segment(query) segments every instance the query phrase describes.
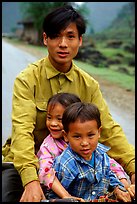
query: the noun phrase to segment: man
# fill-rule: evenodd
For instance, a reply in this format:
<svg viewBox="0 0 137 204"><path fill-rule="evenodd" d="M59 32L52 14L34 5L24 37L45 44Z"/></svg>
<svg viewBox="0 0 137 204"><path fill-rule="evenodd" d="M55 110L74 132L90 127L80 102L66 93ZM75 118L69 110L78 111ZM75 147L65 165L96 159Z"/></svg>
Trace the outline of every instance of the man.
<svg viewBox="0 0 137 204"><path fill-rule="evenodd" d="M3 201L19 201L23 202L28 201L32 202L36 201L37 202L45 198L41 187L39 181L37 173L39 168L38 160L36 154L43 140L48 134L45 121L46 115L46 107L48 99L53 95L60 92L64 92L75 93L80 97L82 101L95 103L98 107L101 113L102 127L102 134L99 142L111 147L111 149L108 153L122 165L127 173L131 178L131 182L135 183L135 160L134 147L129 144L121 128L112 118L106 103L103 98L97 81L76 66L72 60L77 54L79 48L82 44L82 36L85 32L86 29L83 17L79 14L70 6L64 6L50 13L45 19L43 25L43 41L48 50L48 56L36 62L31 64L17 76L14 83L12 113L12 134L3 147L4 162L11 162L8 166L4 163L2 175L2 191Z"/></svg>

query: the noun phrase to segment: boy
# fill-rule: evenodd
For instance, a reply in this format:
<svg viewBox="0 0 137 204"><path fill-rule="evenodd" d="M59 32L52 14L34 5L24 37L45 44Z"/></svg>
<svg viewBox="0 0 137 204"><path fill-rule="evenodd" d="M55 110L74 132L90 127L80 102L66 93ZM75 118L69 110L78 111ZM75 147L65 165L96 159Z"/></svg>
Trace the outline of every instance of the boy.
<svg viewBox="0 0 137 204"><path fill-rule="evenodd" d="M66 142L69 142L69 145L60 156L56 157L53 167L55 169L57 177L66 190L72 195L75 196L80 197L88 201L93 199L97 199L101 196L105 195L108 191L113 190L115 196L119 200L126 202L130 202L131 198L129 192L124 188L123 184L119 181L115 175L110 169L110 165L108 156L106 153L110 148L98 143L100 137L101 129L101 124L100 113L98 109L95 105L87 103L78 102L73 104L66 108L63 115L62 121L64 129L64 135Z"/></svg>

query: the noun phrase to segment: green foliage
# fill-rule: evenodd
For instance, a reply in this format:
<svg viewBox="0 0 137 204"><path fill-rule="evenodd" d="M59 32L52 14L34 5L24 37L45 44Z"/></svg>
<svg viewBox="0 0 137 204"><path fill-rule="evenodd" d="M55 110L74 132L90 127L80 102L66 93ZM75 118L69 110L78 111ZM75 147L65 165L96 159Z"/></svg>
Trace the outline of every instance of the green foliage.
<svg viewBox="0 0 137 204"><path fill-rule="evenodd" d="M48 2L22 2L22 5L21 6L24 18L25 19L30 19L34 20L34 24L35 28L39 31L41 31L42 27L42 24L45 17L50 11L57 7L64 5L64 3L66 4L66 2L50 2L46 3Z"/></svg>
<svg viewBox="0 0 137 204"><path fill-rule="evenodd" d="M135 91L135 78L134 76L130 76L126 74L118 72L117 71L105 68L97 68L93 66L90 64L78 61L75 60L75 63L82 69L88 73L92 76L96 78L96 76L98 76L102 78L103 79L105 79L110 82L114 84L116 84L126 89L133 91Z"/></svg>
<svg viewBox="0 0 137 204"><path fill-rule="evenodd" d="M34 24L35 28L39 31L41 31L43 21L46 15L54 9L61 6L66 5L71 5L75 7L83 16L88 15L88 12L85 6L84 7L84 3L80 6L76 5L76 3L72 2L22 2L21 5L21 11L23 14L24 19L30 19L34 20Z"/></svg>

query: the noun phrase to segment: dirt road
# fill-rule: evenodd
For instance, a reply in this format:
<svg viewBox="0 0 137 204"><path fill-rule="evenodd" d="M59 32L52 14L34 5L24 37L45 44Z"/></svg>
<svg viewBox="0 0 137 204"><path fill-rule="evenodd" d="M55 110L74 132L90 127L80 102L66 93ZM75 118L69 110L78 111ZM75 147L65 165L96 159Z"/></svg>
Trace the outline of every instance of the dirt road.
<svg viewBox="0 0 137 204"><path fill-rule="evenodd" d="M11 129L11 110L12 90L13 82L15 77L20 71L26 67L29 62L32 62L44 56L44 55L39 52L38 50L32 49L28 49L24 46L19 45L16 47L9 44L4 41L2 43L2 128L2 143L3 143L10 133ZM110 110L111 113L113 117L122 127L126 135L128 140L131 144L135 145L135 94L134 92L130 92L108 82L96 76L94 77L99 81L101 89L105 99L109 106ZM19 49L16 48L18 47Z"/></svg>

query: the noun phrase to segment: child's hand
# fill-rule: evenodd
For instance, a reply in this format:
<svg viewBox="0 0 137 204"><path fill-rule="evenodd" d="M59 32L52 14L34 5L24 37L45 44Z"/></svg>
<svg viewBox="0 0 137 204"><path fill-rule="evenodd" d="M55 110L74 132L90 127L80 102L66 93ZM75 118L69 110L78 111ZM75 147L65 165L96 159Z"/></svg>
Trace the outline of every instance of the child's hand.
<svg viewBox="0 0 137 204"><path fill-rule="evenodd" d="M131 184L127 189L127 190L129 193L132 199L136 198L135 197L135 184Z"/></svg>
<svg viewBox="0 0 137 204"><path fill-rule="evenodd" d="M121 190L117 187L114 189L114 195L115 195L117 200L120 201L127 202L131 202L131 197L129 192L127 192L129 191L125 192Z"/></svg>
<svg viewBox="0 0 137 204"><path fill-rule="evenodd" d="M72 198L73 198L79 201L80 202L85 202L85 200L81 198L72 196Z"/></svg>
<svg viewBox="0 0 137 204"><path fill-rule="evenodd" d="M127 179L123 178L119 179L120 181L120 183L121 181L126 189L130 186L130 185Z"/></svg>
<svg viewBox="0 0 137 204"><path fill-rule="evenodd" d="M73 196L71 196L70 194L62 198L72 198L80 202L85 202L85 200L81 198Z"/></svg>

